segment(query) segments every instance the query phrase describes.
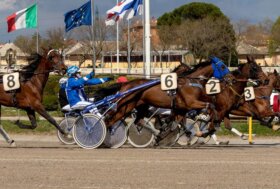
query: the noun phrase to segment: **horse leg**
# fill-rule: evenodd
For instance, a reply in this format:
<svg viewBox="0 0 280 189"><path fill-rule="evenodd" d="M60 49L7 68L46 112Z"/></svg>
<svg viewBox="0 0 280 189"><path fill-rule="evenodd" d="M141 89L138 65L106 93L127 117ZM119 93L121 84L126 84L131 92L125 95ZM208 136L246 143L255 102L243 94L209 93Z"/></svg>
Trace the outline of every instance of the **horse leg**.
<svg viewBox="0 0 280 189"><path fill-rule="evenodd" d="M1 119L1 104L0 106L0 133L8 144L9 144L13 147L17 146L16 145L15 141L12 139L10 137L7 133L2 126Z"/></svg>
<svg viewBox="0 0 280 189"><path fill-rule="evenodd" d="M240 136L242 140L248 140L248 136L246 134L242 133L236 129L232 127L230 122L229 115L228 115L224 118L224 122L225 128L226 128L232 132L233 133L239 136L239 138Z"/></svg>
<svg viewBox="0 0 280 189"><path fill-rule="evenodd" d="M149 117L149 105L145 104L141 105L137 107L136 108L137 112L136 114L136 118L134 122L137 125L145 125L144 117Z"/></svg>
<svg viewBox="0 0 280 189"><path fill-rule="evenodd" d="M117 109L116 113L109 115L106 119L106 125L107 127L111 127L112 125L123 117L124 117L125 114L132 111L135 107L137 102L131 102L129 103L128 103L122 106Z"/></svg>
<svg viewBox="0 0 280 189"><path fill-rule="evenodd" d="M37 125L35 114L35 111L31 109L25 109L29 119L31 123L31 125L29 125L21 123L18 119L15 123L19 128L24 129L34 129L38 126Z"/></svg>
<svg viewBox="0 0 280 189"><path fill-rule="evenodd" d="M41 105L35 108L36 113L37 112L43 117L47 120L59 130L62 134L66 134L64 130L60 128L60 127L57 123L54 118L53 118L46 112L45 108Z"/></svg>
<svg viewBox="0 0 280 189"><path fill-rule="evenodd" d="M188 100L191 99L186 97L188 96L183 96L182 94L183 99L185 104L188 109L199 109L203 110L201 112L210 114L210 120L215 120L214 119L215 114L216 115L215 109L213 104L206 102L201 101L196 99L192 100ZM209 135L210 134L209 130L204 130L206 131L198 131L195 135L195 136L200 137L205 137ZM213 130L211 132L215 133L215 129L213 125L213 128L209 127L209 128ZM214 121L210 121L212 122Z"/></svg>

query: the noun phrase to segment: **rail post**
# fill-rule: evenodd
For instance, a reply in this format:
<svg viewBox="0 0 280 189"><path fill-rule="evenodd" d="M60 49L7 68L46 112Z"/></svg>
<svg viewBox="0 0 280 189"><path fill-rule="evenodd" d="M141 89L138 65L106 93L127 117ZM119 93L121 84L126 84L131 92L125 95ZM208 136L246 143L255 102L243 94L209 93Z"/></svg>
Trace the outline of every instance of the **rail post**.
<svg viewBox="0 0 280 189"><path fill-rule="evenodd" d="M253 144L252 137L252 117L249 117L248 120L249 124L248 122L249 126L249 129L248 127L249 133L248 131L249 135L249 139L248 137L249 144Z"/></svg>

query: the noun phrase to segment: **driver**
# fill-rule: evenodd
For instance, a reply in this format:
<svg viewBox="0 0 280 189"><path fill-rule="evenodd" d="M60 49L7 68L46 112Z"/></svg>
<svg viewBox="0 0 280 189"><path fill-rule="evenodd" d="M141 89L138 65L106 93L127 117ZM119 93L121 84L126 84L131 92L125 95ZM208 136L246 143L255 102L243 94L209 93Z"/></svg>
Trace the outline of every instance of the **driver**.
<svg viewBox="0 0 280 189"><path fill-rule="evenodd" d="M108 77L102 78L93 78L95 74L94 71L83 77L81 76L79 67L75 66L70 66L67 70L67 74L69 77L66 83L65 89L68 101L70 105L71 109L77 109L81 110L85 107L94 103L90 102L89 102L87 98L84 90L84 86L87 85L94 85L101 84L108 81L112 80L113 79ZM92 110L100 116L101 116L96 107Z"/></svg>

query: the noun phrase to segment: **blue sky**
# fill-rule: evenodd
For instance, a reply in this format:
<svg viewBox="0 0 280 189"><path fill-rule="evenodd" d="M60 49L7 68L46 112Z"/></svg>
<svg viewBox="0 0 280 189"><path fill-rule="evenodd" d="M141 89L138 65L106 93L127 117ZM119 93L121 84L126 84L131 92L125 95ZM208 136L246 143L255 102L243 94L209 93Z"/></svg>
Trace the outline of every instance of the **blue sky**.
<svg viewBox="0 0 280 189"><path fill-rule="evenodd" d="M184 0L150 0L151 4L151 16L160 17L164 12L169 12L182 5L192 2L205 2L212 3L219 7L223 12L226 15L233 21L244 19L254 23L259 22L267 18L275 20L280 16L280 0L202 0L198 1ZM39 32L44 36L45 31L49 28L62 26L64 28L64 13L70 10L77 8L88 0L37 0L39 8L38 7L39 16L38 14ZM6 42L14 40L17 35L27 35L36 32L32 29L15 31L11 33L7 33L6 17L11 14L28 6L35 2L35 0L0 0L0 42ZM94 0L95 3L99 10L101 16L105 16L106 11L114 6L117 0Z"/></svg>

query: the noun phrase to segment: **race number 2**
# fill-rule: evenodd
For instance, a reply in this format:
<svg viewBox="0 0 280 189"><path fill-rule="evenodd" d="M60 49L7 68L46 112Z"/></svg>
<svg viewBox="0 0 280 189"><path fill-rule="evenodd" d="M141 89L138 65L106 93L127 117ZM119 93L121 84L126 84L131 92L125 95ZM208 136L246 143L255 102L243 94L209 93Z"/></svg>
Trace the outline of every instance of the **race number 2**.
<svg viewBox="0 0 280 189"><path fill-rule="evenodd" d="M17 72L13 73L3 75L3 82L4 90L7 91L14 90L20 88L19 75L19 73Z"/></svg>
<svg viewBox="0 0 280 189"><path fill-rule="evenodd" d="M169 73L167 74L162 74L161 77L161 89L164 90L170 90L177 89L177 74L175 73Z"/></svg>
<svg viewBox="0 0 280 189"><path fill-rule="evenodd" d="M220 83L218 79L209 79L206 84L206 94L212 95L213 94L217 94L221 92Z"/></svg>
<svg viewBox="0 0 280 189"><path fill-rule="evenodd" d="M255 98L254 88L252 87L247 87L245 88L244 89L244 93L245 101L248 101L256 99Z"/></svg>

